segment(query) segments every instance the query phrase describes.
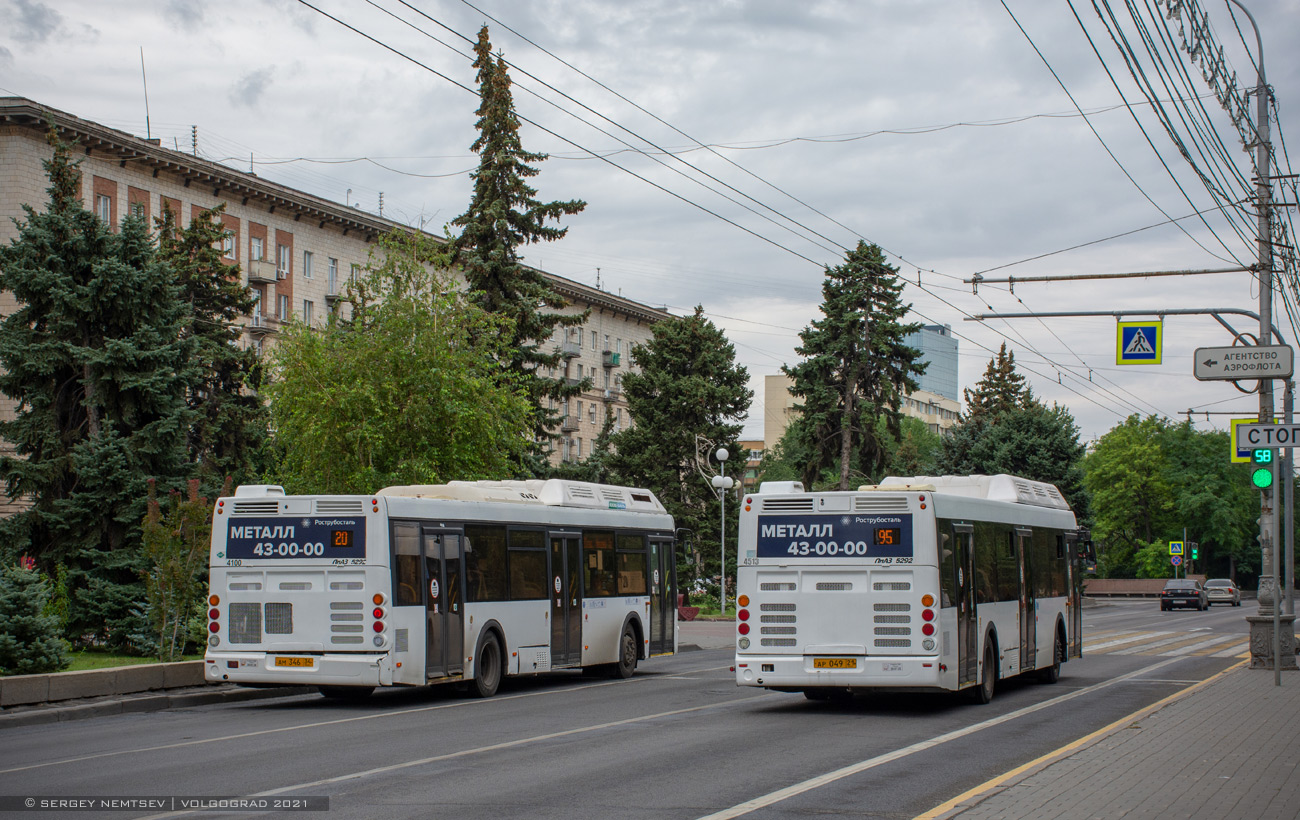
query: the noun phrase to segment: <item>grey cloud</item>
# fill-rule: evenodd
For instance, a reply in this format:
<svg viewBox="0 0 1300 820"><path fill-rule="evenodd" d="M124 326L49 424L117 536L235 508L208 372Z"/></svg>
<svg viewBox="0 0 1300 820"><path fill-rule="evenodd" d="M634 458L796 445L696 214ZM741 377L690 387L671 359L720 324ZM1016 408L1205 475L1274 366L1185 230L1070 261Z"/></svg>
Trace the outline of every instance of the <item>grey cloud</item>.
<svg viewBox="0 0 1300 820"><path fill-rule="evenodd" d="M205 14L204 5L196 0L169 0L165 7L164 14L171 21L188 30L193 30L199 27L204 21Z"/></svg>
<svg viewBox="0 0 1300 820"><path fill-rule="evenodd" d="M245 74L233 85L228 96L232 104L250 108L255 107L271 82L273 73L271 68L262 68Z"/></svg>
<svg viewBox="0 0 1300 820"><path fill-rule="evenodd" d="M14 63L13 53L3 46L0 46L0 67L7 68L11 68Z"/></svg>
<svg viewBox="0 0 1300 820"><path fill-rule="evenodd" d="M62 26L63 18L59 12L38 0L13 0L17 10L16 33L20 39L28 39L38 42L44 42Z"/></svg>

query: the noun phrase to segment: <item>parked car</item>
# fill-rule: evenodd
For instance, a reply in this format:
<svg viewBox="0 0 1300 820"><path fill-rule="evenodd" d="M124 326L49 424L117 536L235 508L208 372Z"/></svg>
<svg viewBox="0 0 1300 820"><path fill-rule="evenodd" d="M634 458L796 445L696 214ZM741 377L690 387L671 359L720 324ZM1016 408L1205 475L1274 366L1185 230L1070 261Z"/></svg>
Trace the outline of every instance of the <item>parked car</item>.
<svg viewBox="0 0 1300 820"><path fill-rule="evenodd" d="M1165 611L1178 607L1185 607L1194 608L1200 611L1208 608L1208 601L1206 591L1199 581L1187 579L1170 579L1165 585L1160 596L1161 610Z"/></svg>
<svg viewBox="0 0 1300 820"><path fill-rule="evenodd" d="M1211 579L1206 581L1204 585L1206 593L1208 606L1217 603L1226 603L1236 606L1241 606L1241 597L1239 588L1230 579Z"/></svg>

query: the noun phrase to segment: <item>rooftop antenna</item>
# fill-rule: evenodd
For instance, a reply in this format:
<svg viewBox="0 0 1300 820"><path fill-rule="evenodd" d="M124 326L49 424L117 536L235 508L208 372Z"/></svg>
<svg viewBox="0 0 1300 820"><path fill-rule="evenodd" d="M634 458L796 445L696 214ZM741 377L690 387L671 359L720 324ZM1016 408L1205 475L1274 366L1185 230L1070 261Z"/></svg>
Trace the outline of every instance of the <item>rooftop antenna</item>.
<svg viewBox="0 0 1300 820"><path fill-rule="evenodd" d="M144 98L146 110L146 125L147 139L151 139L151 130L147 91L147 76L145 70L145 64L144 59L143 48L142 45L140 48L142 75L142 81L144 93Z"/></svg>
<svg viewBox="0 0 1300 820"><path fill-rule="evenodd" d="M596 289L599 290L601 289L601 283L600 279L601 271L600 267L596 267Z"/></svg>

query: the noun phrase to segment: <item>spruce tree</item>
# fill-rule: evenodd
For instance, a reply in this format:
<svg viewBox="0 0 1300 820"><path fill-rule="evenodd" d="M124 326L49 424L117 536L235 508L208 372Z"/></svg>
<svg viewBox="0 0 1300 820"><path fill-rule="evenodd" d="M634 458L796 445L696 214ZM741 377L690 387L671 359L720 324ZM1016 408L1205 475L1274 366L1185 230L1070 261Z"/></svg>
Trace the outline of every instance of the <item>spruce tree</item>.
<svg viewBox="0 0 1300 820"><path fill-rule="evenodd" d="M170 265L179 283L181 299L188 309L185 334L194 340L197 380L187 389L186 402L194 417L188 439L189 459L195 464L205 492L214 494L228 476L239 484L263 474L268 465L268 411L259 394L263 370L255 349L237 347L243 329L235 322L240 316L250 313L255 303L250 289L242 284L239 267L223 261L220 246L227 232L220 219L225 203L195 216L185 230L177 230L176 217L168 208L157 221L159 257Z"/></svg>
<svg viewBox="0 0 1300 820"><path fill-rule="evenodd" d="M562 360L558 351L545 351L556 328L579 326L587 316L557 313L568 304L539 271L523 264L519 249L525 244L562 239L568 229L546 224L583 211L586 203L579 200L542 202L536 198L537 191L525 181L539 173L533 164L546 160L547 155L523 150L506 64L500 55L493 56L486 25L481 28L475 49L481 102L476 126L479 134L471 149L481 157L477 170L472 173L473 191L468 210L451 222L463 230L450 241L454 264L460 265L475 300L485 310L508 317L513 324L509 368L524 379L535 414L536 437L540 442L549 440L559 417L546 406L546 398L562 403L590 386L589 380L571 386L564 380L541 375L544 368L556 368Z"/></svg>
<svg viewBox="0 0 1300 820"><path fill-rule="evenodd" d="M178 486L186 472L185 441L191 415L185 405L185 387L192 382L193 339L185 333L185 312L172 271L160 260L142 218L128 217L117 232L82 207L80 170L70 160L68 147L53 140L54 156L44 164L50 181L48 208L41 213L26 205L16 240L0 250L0 288L13 294L18 308L0 323L0 391L16 401L15 419L0 423L0 436L13 446L16 456L0 459L8 494L29 504L28 508L0 522L0 541L6 549L31 554L48 574L64 563L70 592L68 630L74 639L96 634L124 640L131 611L143 597L139 522L144 518L147 480L155 477L164 488Z"/></svg>
<svg viewBox="0 0 1300 820"><path fill-rule="evenodd" d="M735 349L722 332L705 317L700 306L691 317L657 323L647 344L632 346L631 358L639 370L624 374L623 387L634 425L613 435L608 465L621 481L653 490L679 526L694 531L695 561L678 564L678 579L684 585L702 567L709 576L717 565L720 549L708 546L719 527L719 501L708 480L701 475L700 442L709 442L709 450L722 445L734 454L740 452L737 442L754 393L747 388L748 370L735 362ZM729 539L735 539L734 527L728 529ZM734 558L733 545L727 551Z"/></svg>
<svg viewBox="0 0 1300 820"><path fill-rule="evenodd" d="M990 361L982 378L977 383L973 392L969 389L964 389L963 396L967 406L966 419L973 419L984 416L994 419L1011 410L1029 408L1035 401L1025 378L1015 370L1014 352L1008 352L1004 341L999 351Z"/></svg>
<svg viewBox="0 0 1300 820"><path fill-rule="evenodd" d="M58 617L47 611L51 595L51 583L36 571L0 563L0 675L19 675L58 671L68 665L65 643L58 634Z"/></svg>
<svg viewBox="0 0 1300 820"><path fill-rule="evenodd" d="M905 344L905 338L922 326L918 323L900 323L911 307L901 301L902 283L878 246L859 242L840 265L827 269L823 289L822 317L800 332L802 343L795 351L805 360L781 370L793 379L791 394L801 399L801 415L793 424L798 450L806 454L802 480L810 488L817 484L826 470L838 465L837 488L848 489L854 465L867 476L879 477L901 437L901 403L906 394L918 389L914 376L925 372L919 351Z"/></svg>

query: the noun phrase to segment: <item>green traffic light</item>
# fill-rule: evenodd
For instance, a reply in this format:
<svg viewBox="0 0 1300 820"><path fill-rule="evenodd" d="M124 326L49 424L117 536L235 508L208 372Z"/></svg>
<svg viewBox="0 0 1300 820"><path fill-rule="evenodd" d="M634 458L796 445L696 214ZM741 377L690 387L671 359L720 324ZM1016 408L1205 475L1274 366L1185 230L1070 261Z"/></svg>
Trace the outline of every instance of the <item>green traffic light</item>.
<svg viewBox="0 0 1300 820"><path fill-rule="evenodd" d="M1273 483L1272 469L1269 467L1260 467L1252 470L1252 482L1255 487L1259 489L1267 489L1271 487Z"/></svg>

